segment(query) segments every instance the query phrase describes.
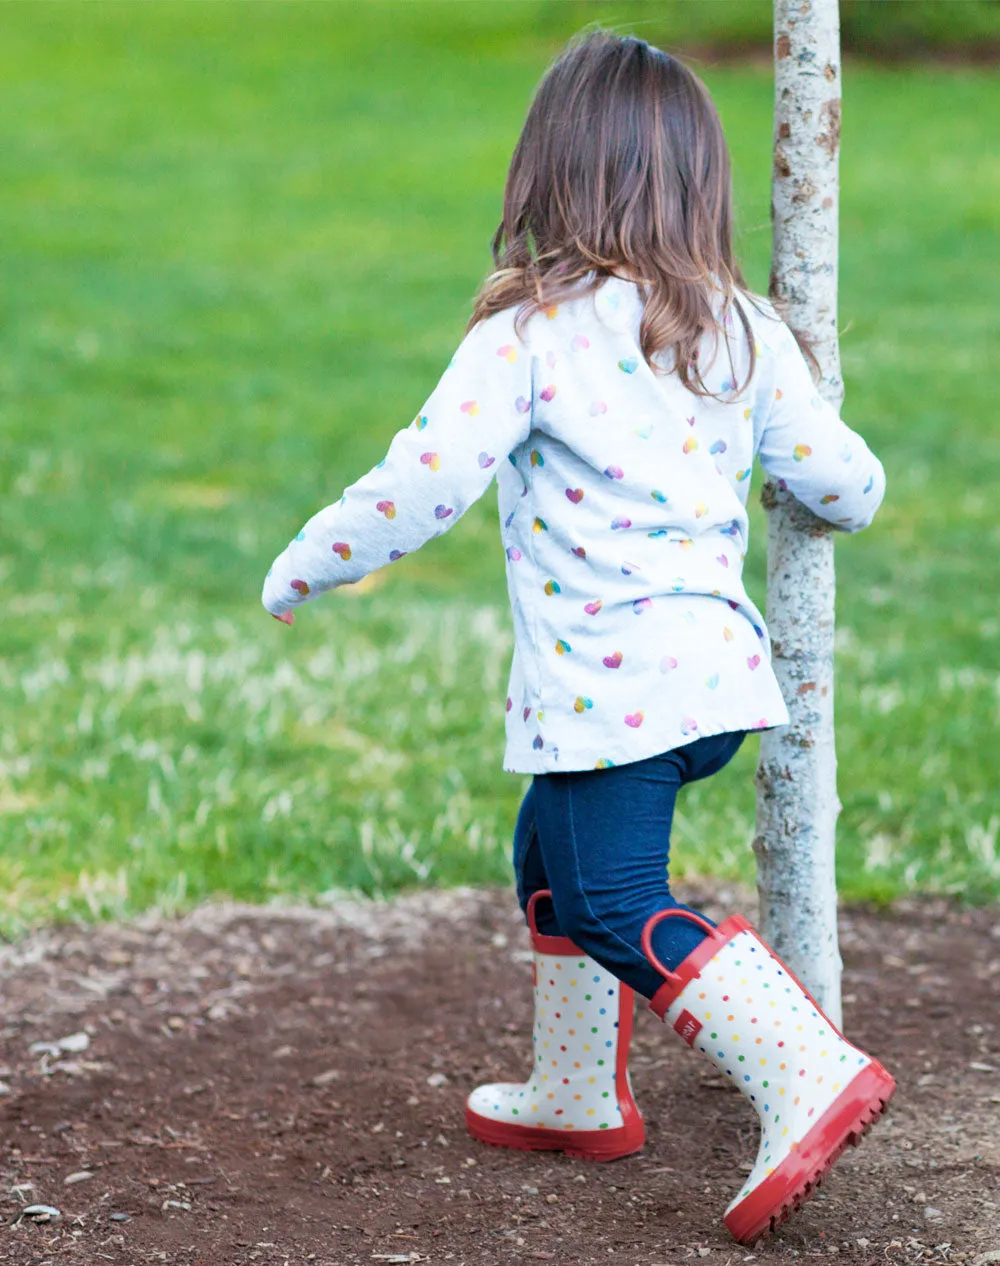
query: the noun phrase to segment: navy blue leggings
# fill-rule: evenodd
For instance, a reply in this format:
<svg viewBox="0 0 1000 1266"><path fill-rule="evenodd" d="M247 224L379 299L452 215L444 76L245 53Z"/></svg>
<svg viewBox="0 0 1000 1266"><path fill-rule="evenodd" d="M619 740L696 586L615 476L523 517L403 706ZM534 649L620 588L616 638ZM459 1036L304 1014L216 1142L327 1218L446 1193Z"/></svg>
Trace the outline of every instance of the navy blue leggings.
<svg viewBox="0 0 1000 1266"><path fill-rule="evenodd" d="M732 759L746 735L741 731L704 738L646 760L600 770L536 775L521 807L515 832L514 864L519 902L524 910L533 892L550 888L553 902L539 901L536 921L540 933L565 936L640 994L651 999L664 980L649 963L641 947L641 933L650 915L667 908L689 909L672 898L668 882L669 841L676 796L681 786L716 773ZM705 933L687 919L666 919L654 930L653 947L662 964L673 970L704 938Z"/></svg>

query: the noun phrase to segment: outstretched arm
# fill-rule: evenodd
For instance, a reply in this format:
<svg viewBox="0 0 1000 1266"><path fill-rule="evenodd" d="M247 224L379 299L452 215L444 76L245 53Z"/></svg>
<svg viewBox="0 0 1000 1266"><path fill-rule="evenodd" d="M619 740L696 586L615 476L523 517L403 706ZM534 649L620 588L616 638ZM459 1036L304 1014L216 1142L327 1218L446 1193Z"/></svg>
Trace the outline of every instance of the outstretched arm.
<svg viewBox="0 0 1000 1266"><path fill-rule="evenodd" d="M812 511L842 531L857 532L870 524L886 492L883 466L860 436L841 420L836 410L819 396L803 356L789 328L776 321L767 331L759 382L758 407L766 413L757 453L766 472Z"/></svg>
<svg viewBox="0 0 1000 1266"><path fill-rule="evenodd" d="M268 611L289 623L291 609L331 588L352 583L447 531L487 489L500 462L528 435L531 423L532 375L530 352L514 333L512 314L502 313L476 326L465 338L439 384L411 425L395 435L385 460L346 490L340 500L315 514L273 564L265 580L262 601Z"/></svg>

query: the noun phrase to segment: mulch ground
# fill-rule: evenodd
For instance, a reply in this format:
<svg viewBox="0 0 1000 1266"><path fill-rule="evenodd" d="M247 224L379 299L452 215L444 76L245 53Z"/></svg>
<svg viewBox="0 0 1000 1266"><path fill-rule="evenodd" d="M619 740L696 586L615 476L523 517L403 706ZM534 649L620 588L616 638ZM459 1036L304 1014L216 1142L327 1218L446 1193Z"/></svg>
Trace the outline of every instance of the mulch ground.
<svg viewBox="0 0 1000 1266"><path fill-rule="evenodd" d="M720 1219L755 1151L755 1121L743 1100L643 1008L637 1018L632 1079L649 1128L644 1154L605 1166L481 1147L464 1134L463 1097L479 1081L519 1077L528 1067L531 1014L527 941L508 893L436 893L376 906L287 911L208 906L180 920L48 930L0 951L0 1261L20 1264L101 1263L318 1264L409 1262L484 1264L538 1261L654 1266L699 1260L709 1266L831 1256L844 1263L1000 1261L1000 912L912 902L885 913L846 911L843 924L846 1030L894 1071L900 1088L887 1119L837 1166L817 1198L753 1252L731 1242ZM61 1215L41 1224L23 1212L35 1203L53 1206Z"/></svg>

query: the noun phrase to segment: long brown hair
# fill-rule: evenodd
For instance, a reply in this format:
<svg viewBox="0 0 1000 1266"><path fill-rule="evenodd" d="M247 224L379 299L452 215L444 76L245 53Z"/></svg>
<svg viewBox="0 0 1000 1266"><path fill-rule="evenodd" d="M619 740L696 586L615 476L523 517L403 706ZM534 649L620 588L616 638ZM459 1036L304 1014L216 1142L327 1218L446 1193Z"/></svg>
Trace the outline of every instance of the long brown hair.
<svg viewBox="0 0 1000 1266"><path fill-rule="evenodd" d="M687 66L640 39L598 30L573 40L541 80L513 155L505 187L503 216L492 243L495 268L478 295L469 328L497 312L516 306L518 329L538 310L598 288L609 275L624 276L640 282L645 300L639 341L648 362L660 353L690 391L707 396L697 352L706 332L722 338L732 357L724 320L733 311L741 322L749 350L748 382L754 371L754 339L739 297L750 298L732 247L732 192L729 156L718 115L707 89Z"/></svg>

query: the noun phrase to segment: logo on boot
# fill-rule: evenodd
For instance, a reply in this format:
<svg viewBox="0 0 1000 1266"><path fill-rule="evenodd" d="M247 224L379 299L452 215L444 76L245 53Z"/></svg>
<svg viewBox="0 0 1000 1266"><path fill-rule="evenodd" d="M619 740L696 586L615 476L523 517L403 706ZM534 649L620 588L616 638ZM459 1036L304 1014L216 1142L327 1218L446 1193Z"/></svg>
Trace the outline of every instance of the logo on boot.
<svg viewBox="0 0 1000 1266"><path fill-rule="evenodd" d="M702 1024L688 1011L682 1011L673 1028L689 1046L693 1046L695 1038L702 1028Z"/></svg>

